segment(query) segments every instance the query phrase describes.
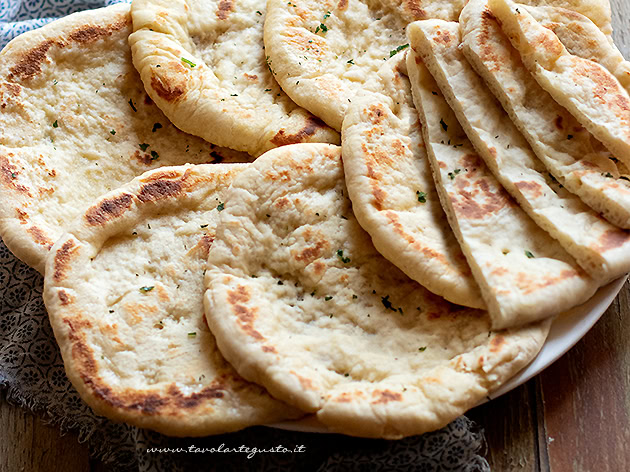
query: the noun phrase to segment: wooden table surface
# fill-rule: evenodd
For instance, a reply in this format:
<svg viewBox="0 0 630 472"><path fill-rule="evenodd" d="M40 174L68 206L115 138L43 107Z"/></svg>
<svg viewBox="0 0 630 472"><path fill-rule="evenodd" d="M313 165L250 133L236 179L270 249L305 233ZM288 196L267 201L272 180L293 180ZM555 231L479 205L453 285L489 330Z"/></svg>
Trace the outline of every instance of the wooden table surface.
<svg viewBox="0 0 630 472"><path fill-rule="evenodd" d="M538 376L511 392L471 411L468 415L484 429L488 445L484 453L493 471L608 472L630 471L630 349L630 282L628 282L609 309L591 331L568 353ZM60 435L58 428L47 426L27 411L7 403L0 394L0 472L77 471L102 471L107 469L99 461L89 459L86 446L79 444L76 434ZM615 40L625 57L630 58L630 0L610 0L612 5Z"/></svg>

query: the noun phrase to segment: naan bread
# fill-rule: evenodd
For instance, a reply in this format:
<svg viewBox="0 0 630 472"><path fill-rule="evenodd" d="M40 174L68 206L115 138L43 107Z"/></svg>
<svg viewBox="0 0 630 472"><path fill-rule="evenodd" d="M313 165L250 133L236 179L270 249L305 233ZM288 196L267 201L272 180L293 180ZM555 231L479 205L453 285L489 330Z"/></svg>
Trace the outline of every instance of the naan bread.
<svg viewBox="0 0 630 472"><path fill-rule="evenodd" d="M611 6L609 0L527 0L519 2L528 6L527 10L539 20L537 21L542 21L542 17L537 17L535 11L544 16L548 14L555 17L553 21L558 21L565 22L570 18L575 18L575 16L586 17L604 34L608 41L612 44L612 15ZM572 34L563 34L560 38L565 46L574 54L580 55L571 50L571 44L579 45L581 40ZM560 26L562 30L565 27Z"/></svg>
<svg viewBox="0 0 630 472"><path fill-rule="evenodd" d="M562 247L589 273L603 285L630 271L630 234L607 222L589 208L575 195L569 192L555 181L541 161L537 158L527 142L479 76L475 72L462 53L461 48L459 23L436 20L428 20L411 24L407 29L412 49L421 52L421 56L476 150L497 179L533 220L559 242ZM486 52L491 48L486 44Z"/></svg>
<svg viewBox="0 0 630 472"><path fill-rule="evenodd" d="M483 78L535 152L550 172L560 183L611 222L622 228L630 228L630 182L616 165L616 160L603 145L592 137L568 111L555 102L547 92L541 88L524 66L519 56L501 30L495 19L487 9L487 0L471 0L460 17L462 35L463 53L475 69ZM606 238L609 242L601 245L603 249L616 239L621 244L621 238Z"/></svg>
<svg viewBox="0 0 630 472"><path fill-rule="evenodd" d="M354 213L361 226L369 233L377 250L412 278L431 291L457 304L479 308L485 307L479 290L440 204L424 147L417 112L414 108L410 82L402 72L407 68L402 53L387 61L378 74L379 83L373 86L382 93L358 93L349 108L343 123L343 159L346 182Z"/></svg>
<svg viewBox="0 0 630 472"><path fill-rule="evenodd" d="M364 88L376 75L383 62L406 48L405 26L412 21L427 18L457 19L466 0L403 0L385 0L377 2L365 0L299 0L294 2L283 0L268 0L265 24L264 41L270 65L276 79L288 95L297 103L322 119L335 129L340 130L346 110L356 93Z"/></svg>
<svg viewBox="0 0 630 472"><path fill-rule="evenodd" d="M630 96L616 78L604 67L597 63L569 53L562 43L554 33L537 22L526 9L510 0L488 0L493 13L500 22L503 30L520 54L524 64L537 81L556 101L570 112L626 166L630 166Z"/></svg>
<svg viewBox="0 0 630 472"><path fill-rule="evenodd" d="M246 154L217 148L198 138L184 134L173 126L149 99L133 66L127 40L132 28L128 5L120 4L103 9L74 14L16 38L0 54L0 177L0 236L15 255L42 272L47 252L70 221L82 213L95 198L129 181L147 170L165 165L249 160Z"/></svg>
<svg viewBox="0 0 630 472"><path fill-rule="evenodd" d="M223 354L244 377L265 385L273 395L317 415L318 419L336 432L367 437L398 438L439 428L473 406L529 362L543 344L549 326L547 322L516 330L491 333L488 313L449 304L412 281L380 255L353 216L344 181L339 147L304 143L269 151L236 178L226 198L206 274L208 289L205 298L207 319Z"/></svg>
<svg viewBox="0 0 630 472"><path fill-rule="evenodd" d="M232 431L251 425L299 416L295 410L273 399L261 387L244 381L223 358L205 321L203 309L203 273L228 185L246 166L222 164L163 168L149 172L96 201L70 228L51 250L47 263L44 291L44 298L69 378L84 400L98 413L119 421L177 436L198 436Z"/></svg>
<svg viewBox="0 0 630 472"><path fill-rule="evenodd" d="M415 103L420 115L426 145L441 202L481 290L495 329L522 324L551 316L586 301L596 290L598 283L586 275L571 256L553 239L530 219L505 191L476 152L419 55L410 49L407 60ZM410 25L410 35L413 42L413 29Z"/></svg>
<svg viewBox="0 0 630 472"><path fill-rule="evenodd" d="M593 61L602 63L614 73L614 70L624 59L612 40L612 36L606 34L591 20L586 16L570 9L555 7L526 7L527 11L543 26L553 31L570 53ZM614 65L612 71L607 64Z"/></svg>
<svg viewBox="0 0 630 472"><path fill-rule="evenodd" d="M255 0L134 0L132 7L134 33L129 37L134 63L151 97L178 128L214 143L258 156L267 150L282 145L303 142L340 142L339 134L298 106L283 92L273 78L263 44L264 2Z"/></svg>

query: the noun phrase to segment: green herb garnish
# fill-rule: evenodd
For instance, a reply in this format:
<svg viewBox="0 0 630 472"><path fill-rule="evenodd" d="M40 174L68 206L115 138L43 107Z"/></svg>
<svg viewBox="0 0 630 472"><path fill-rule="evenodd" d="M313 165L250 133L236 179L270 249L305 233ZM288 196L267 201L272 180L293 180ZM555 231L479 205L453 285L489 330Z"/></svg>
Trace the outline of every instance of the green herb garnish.
<svg viewBox="0 0 630 472"><path fill-rule="evenodd" d="M418 200L418 202L422 203L426 203L426 193L421 191L417 191L416 193Z"/></svg>
<svg viewBox="0 0 630 472"><path fill-rule="evenodd" d="M535 258L535 256L531 252L526 250L525 253L525 255L529 258Z"/></svg>
<svg viewBox="0 0 630 472"><path fill-rule="evenodd" d="M456 169L452 172L449 172L448 175L451 180L453 180L457 174L459 174L461 171L461 169Z"/></svg>
<svg viewBox="0 0 630 472"><path fill-rule="evenodd" d="M344 257L344 255L343 250L338 250L337 253L337 255L342 262L344 263L348 263L352 260L348 257Z"/></svg>
<svg viewBox="0 0 630 472"><path fill-rule="evenodd" d="M145 151L146 151L149 146L149 144L145 143L141 143L143 144L139 144L140 149L144 152Z"/></svg>
<svg viewBox="0 0 630 472"><path fill-rule="evenodd" d="M196 64L189 60L183 57L181 59L182 62L187 64L192 68L196 67Z"/></svg>
<svg viewBox="0 0 630 472"><path fill-rule="evenodd" d="M149 292L154 289L154 286L144 286L139 289L140 291L145 293Z"/></svg>
<svg viewBox="0 0 630 472"><path fill-rule="evenodd" d="M58 122L59 121L55 120L52 125L53 128L58 128Z"/></svg>
<svg viewBox="0 0 630 472"><path fill-rule="evenodd" d="M224 210L224 206L225 207L223 202L220 202L218 206L216 208L218 212L220 212Z"/></svg>
<svg viewBox="0 0 630 472"><path fill-rule="evenodd" d="M397 54L399 52L409 47L409 44L399 45L396 49L390 51L390 58Z"/></svg>

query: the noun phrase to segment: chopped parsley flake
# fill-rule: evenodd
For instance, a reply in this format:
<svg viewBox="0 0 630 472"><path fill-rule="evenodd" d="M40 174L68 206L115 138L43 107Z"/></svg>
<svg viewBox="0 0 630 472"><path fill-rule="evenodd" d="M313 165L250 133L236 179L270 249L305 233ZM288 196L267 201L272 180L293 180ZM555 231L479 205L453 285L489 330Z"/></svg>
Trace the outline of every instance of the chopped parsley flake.
<svg viewBox="0 0 630 472"><path fill-rule="evenodd" d="M139 144L140 149L144 152L146 151L149 146L149 144L145 143L141 143L143 144Z"/></svg>
<svg viewBox="0 0 630 472"><path fill-rule="evenodd" d="M116 131L112 129L110 132L110 134L115 135L116 133Z"/></svg>
<svg viewBox="0 0 630 472"><path fill-rule="evenodd" d="M275 73L271 66L272 62L270 59L270 56L266 56L266 63L269 70L272 74L273 75L275 75Z"/></svg>
<svg viewBox="0 0 630 472"><path fill-rule="evenodd" d="M161 123L157 122L159 123L154 123L152 130L152 132L156 132L157 130L162 128L163 127Z"/></svg>
<svg viewBox="0 0 630 472"><path fill-rule="evenodd" d="M208 224L204 224L199 226L201 227L199 228L204 228L208 227Z"/></svg>
<svg viewBox="0 0 630 472"><path fill-rule="evenodd" d="M262 16L262 13L260 11L256 11L257 14L261 16Z"/></svg>
<svg viewBox="0 0 630 472"><path fill-rule="evenodd" d="M324 299L326 300L324 301L328 301L332 299L334 297L330 296L326 296Z"/></svg>
<svg viewBox="0 0 630 472"><path fill-rule="evenodd" d="M282 281L280 280L278 280L277 285L284 285Z"/></svg>
<svg viewBox="0 0 630 472"><path fill-rule="evenodd" d="M567 138L569 140L573 139L574 136L572 135L568 135Z"/></svg>
<svg viewBox="0 0 630 472"><path fill-rule="evenodd" d="M444 121L443 119L440 119L440 123L444 131L447 131L448 130L448 126Z"/></svg>
<svg viewBox="0 0 630 472"><path fill-rule="evenodd" d="M190 337L195 337L197 333L195 332L189 332L188 335Z"/></svg>
<svg viewBox="0 0 630 472"><path fill-rule="evenodd" d="M390 58L397 54L399 52L409 47L409 44L399 45L396 49L390 51Z"/></svg>
<svg viewBox="0 0 630 472"><path fill-rule="evenodd" d="M196 64L189 60L183 57L181 59L182 62L187 64L192 68L196 67Z"/></svg>
<svg viewBox="0 0 630 472"><path fill-rule="evenodd" d="M331 16L331 12L330 11L326 11L328 12L324 15L323 19L325 20Z"/></svg>
<svg viewBox="0 0 630 472"><path fill-rule="evenodd" d="M416 193L418 200L418 202L422 203L426 203L426 193L421 191L417 191Z"/></svg>
<svg viewBox="0 0 630 472"><path fill-rule="evenodd" d="M152 150L150 153L151 155L151 160L157 160L159 158L159 154L155 151Z"/></svg>
<svg viewBox="0 0 630 472"><path fill-rule="evenodd" d="M344 263L348 263L352 260L348 257L344 257L344 255L343 250L338 250L337 253L337 255L342 262Z"/></svg>
<svg viewBox="0 0 630 472"><path fill-rule="evenodd" d="M353 65L355 64L353 60L354 59L351 59L347 61L347 64L351 64Z"/></svg>
<svg viewBox="0 0 630 472"><path fill-rule="evenodd" d="M358 299L358 296L355 294L353 294L352 297L352 299Z"/></svg>
<svg viewBox="0 0 630 472"><path fill-rule="evenodd" d="M326 33L328 31L328 27L322 23L320 23L320 25L316 28L315 33L316 35L320 30L324 33Z"/></svg>
<svg viewBox="0 0 630 472"><path fill-rule="evenodd" d="M604 173L606 174L602 174L604 177L609 178L614 178L614 176L609 172Z"/></svg>
<svg viewBox="0 0 630 472"><path fill-rule="evenodd" d="M154 289L154 286L144 286L139 289L140 291L146 293Z"/></svg>
<svg viewBox="0 0 630 472"><path fill-rule="evenodd" d="M219 212L223 211L225 206L223 202L220 202L216 208L218 212Z"/></svg>
<svg viewBox="0 0 630 472"><path fill-rule="evenodd" d="M525 255L529 258L535 258L535 256L531 252L526 250L525 253Z"/></svg>
<svg viewBox="0 0 630 472"><path fill-rule="evenodd" d="M58 122L59 121L55 120L52 125L53 128L58 128Z"/></svg>
<svg viewBox="0 0 630 472"><path fill-rule="evenodd" d="M456 169L452 172L449 172L448 175L451 180L453 180L457 174L459 174L461 171L461 169Z"/></svg>
<svg viewBox="0 0 630 472"><path fill-rule="evenodd" d="M423 352L425 351L427 347L425 346L418 348L419 352Z"/></svg>

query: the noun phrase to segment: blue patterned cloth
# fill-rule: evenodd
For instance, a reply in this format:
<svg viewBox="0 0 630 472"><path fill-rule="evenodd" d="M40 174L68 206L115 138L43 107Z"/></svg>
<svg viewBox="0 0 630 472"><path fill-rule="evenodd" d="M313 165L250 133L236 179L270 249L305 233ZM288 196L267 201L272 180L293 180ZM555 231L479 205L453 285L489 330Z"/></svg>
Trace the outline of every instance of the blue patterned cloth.
<svg viewBox="0 0 630 472"><path fill-rule="evenodd" d="M122 2L130 3L130 0L0 0L0 48L4 47L10 40L23 33L32 30L61 17L78 11L103 7Z"/></svg>

